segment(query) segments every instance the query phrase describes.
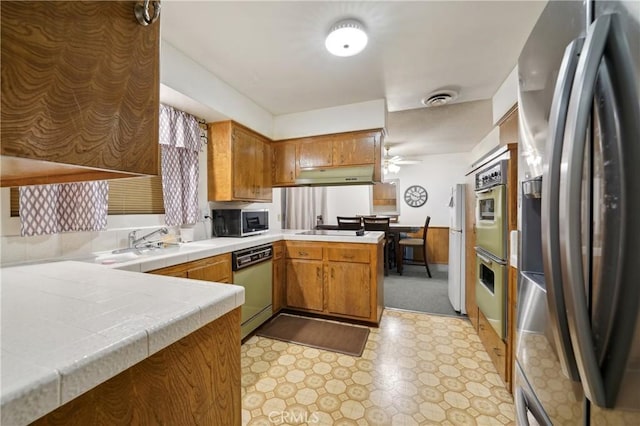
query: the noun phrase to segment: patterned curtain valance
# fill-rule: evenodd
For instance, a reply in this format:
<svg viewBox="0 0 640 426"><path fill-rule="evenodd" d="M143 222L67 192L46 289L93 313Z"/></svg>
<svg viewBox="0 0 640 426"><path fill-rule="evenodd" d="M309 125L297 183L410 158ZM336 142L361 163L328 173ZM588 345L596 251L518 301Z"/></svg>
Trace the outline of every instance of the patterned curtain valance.
<svg viewBox="0 0 640 426"><path fill-rule="evenodd" d="M29 236L51 234L74 231L95 231L107 229L108 195L108 181L103 181L42 185L20 187L19 204L22 236Z"/></svg>
<svg viewBox="0 0 640 426"><path fill-rule="evenodd" d="M185 148L191 151L199 152L203 141L203 129L200 124L198 119L192 115L169 106L161 104L160 109L159 121L160 125L159 132L159 144L180 148ZM204 143L206 143L206 124L204 130Z"/></svg>

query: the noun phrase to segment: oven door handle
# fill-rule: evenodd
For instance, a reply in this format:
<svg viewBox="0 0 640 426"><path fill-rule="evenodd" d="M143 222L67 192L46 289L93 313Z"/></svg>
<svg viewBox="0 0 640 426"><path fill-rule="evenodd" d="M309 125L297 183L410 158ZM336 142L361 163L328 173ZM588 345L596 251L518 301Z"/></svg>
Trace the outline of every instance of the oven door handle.
<svg viewBox="0 0 640 426"><path fill-rule="evenodd" d="M483 255L478 252L476 254L478 258L488 265L491 266L493 263L493 261L489 258Z"/></svg>
<svg viewBox="0 0 640 426"><path fill-rule="evenodd" d="M487 189L481 190L477 190L475 191L476 195L477 196L481 194L489 193L494 191L495 189L495 187L492 187Z"/></svg>

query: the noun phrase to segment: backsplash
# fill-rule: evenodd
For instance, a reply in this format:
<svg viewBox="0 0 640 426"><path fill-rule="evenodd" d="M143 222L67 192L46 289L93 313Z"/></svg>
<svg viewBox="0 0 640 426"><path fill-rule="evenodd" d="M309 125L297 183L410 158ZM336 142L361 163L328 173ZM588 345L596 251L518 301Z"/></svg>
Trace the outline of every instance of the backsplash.
<svg viewBox="0 0 640 426"><path fill-rule="evenodd" d="M23 237L19 236L0 236L0 265L42 260L65 258L77 258L89 256L95 252L109 251L114 249L127 247L129 233L135 229L142 229L145 234L161 227L157 226L154 227L138 227L125 229L85 232L72 232L48 235ZM169 228L171 235L179 234L178 228ZM196 235L197 240L205 236ZM200 233L204 234L204 229Z"/></svg>

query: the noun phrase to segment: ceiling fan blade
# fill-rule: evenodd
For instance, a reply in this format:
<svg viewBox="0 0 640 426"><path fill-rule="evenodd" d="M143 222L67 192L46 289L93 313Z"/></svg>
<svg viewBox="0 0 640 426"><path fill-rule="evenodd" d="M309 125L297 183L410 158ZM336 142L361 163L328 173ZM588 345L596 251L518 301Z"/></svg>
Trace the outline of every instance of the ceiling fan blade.
<svg viewBox="0 0 640 426"><path fill-rule="evenodd" d="M393 156L390 160L391 161L398 161L402 159L401 157L396 155L397 156Z"/></svg>
<svg viewBox="0 0 640 426"><path fill-rule="evenodd" d="M403 165L419 164L423 161L419 160L401 160L393 162L396 164Z"/></svg>

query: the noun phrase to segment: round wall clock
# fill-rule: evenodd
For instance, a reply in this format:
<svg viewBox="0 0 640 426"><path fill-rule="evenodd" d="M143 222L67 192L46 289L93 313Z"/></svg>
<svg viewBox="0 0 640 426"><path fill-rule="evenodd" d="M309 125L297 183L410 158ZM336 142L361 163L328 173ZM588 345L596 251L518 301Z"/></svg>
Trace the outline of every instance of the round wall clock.
<svg viewBox="0 0 640 426"><path fill-rule="evenodd" d="M412 207L421 207L426 203L428 195L426 189L419 185L412 185L406 189L404 195L404 199L407 204Z"/></svg>

